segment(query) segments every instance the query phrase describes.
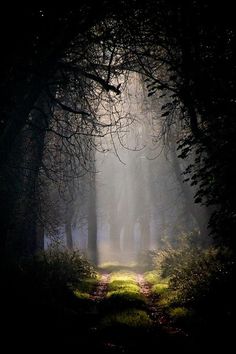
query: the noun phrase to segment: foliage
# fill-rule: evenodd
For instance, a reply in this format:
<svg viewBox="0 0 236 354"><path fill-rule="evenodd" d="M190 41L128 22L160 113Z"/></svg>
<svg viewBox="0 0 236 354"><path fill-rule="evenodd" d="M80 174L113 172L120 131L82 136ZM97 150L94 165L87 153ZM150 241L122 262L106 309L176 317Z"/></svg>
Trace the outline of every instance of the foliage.
<svg viewBox="0 0 236 354"><path fill-rule="evenodd" d="M101 277L101 276L98 272L95 277L91 278L86 278L81 281L79 285L79 291L86 293L92 293L95 288L97 285ZM76 290L78 290L77 288Z"/></svg>
<svg viewBox="0 0 236 354"><path fill-rule="evenodd" d="M54 249L49 249L49 250L39 253L23 264L23 271L30 283L34 278L35 286L45 291L59 292L63 289L71 289L76 290L81 287L81 291L89 291L93 287L96 280L97 274L95 269L79 251L75 251L71 252Z"/></svg>
<svg viewBox="0 0 236 354"><path fill-rule="evenodd" d="M194 310L196 317L204 319L205 323L211 322L211 327L215 326L215 318L223 322L227 321L228 325L232 319L233 314L232 310L233 308L235 292L233 288L234 263L230 250L211 247L205 249L201 249L185 240L182 244L175 248L170 248L163 250L160 256L160 264L162 277L169 276L169 291L161 297L159 304L168 309L170 315L176 317L179 313L174 308L184 306L190 311Z"/></svg>
<svg viewBox="0 0 236 354"><path fill-rule="evenodd" d="M164 282L163 278L162 280L160 276L160 271L158 270L154 270L152 271L151 271L144 273L144 278L149 284L153 285L159 283Z"/></svg>
<svg viewBox="0 0 236 354"><path fill-rule="evenodd" d="M144 274L144 278L151 286L151 290L153 295L159 297L163 295L167 292L169 288L168 279L166 278L162 278L160 275L160 271L149 271Z"/></svg>

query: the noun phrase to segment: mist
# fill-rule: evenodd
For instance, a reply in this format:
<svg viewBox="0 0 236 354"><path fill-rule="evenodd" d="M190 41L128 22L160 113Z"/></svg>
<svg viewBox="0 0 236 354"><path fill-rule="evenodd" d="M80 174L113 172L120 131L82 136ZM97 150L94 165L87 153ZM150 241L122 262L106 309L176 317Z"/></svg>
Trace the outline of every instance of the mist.
<svg viewBox="0 0 236 354"><path fill-rule="evenodd" d="M159 249L167 242L175 243L180 235L189 232L200 232L198 222L191 213L191 209L195 208L192 193L186 194L183 190L183 178L180 165L176 171L176 162L177 158L176 145L171 146L165 142L165 135L160 125L161 110L153 110L152 101L147 99L145 88L139 75L134 73L129 75L125 89L115 113L118 117L126 117L127 121L122 127L115 130L100 140L104 152L96 151L96 197L98 228L98 255L99 263L110 262L116 262L126 264L137 261L137 256L144 251ZM202 215L206 212L202 209Z"/></svg>

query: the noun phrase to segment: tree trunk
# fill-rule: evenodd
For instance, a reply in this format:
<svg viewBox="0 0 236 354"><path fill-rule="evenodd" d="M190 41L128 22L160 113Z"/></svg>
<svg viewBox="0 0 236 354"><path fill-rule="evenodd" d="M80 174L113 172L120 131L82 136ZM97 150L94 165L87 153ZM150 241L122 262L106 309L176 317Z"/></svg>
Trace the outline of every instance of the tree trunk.
<svg viewBox="0 0 236 354"><path fill-rule="evenodd" d="M38 102L38 106L42 107L42 112L37 110L32 110L30 125L25 127L17 141L10 165L16 161L17 169L16 168L17 175L11 187L15 191L14 200L11 204L11 210L8 209L9 215L9 224L4 226L7 230L5 236L4 252L6 257L15 261L22 257L34 254L37 250L39 245L41 250L44 241L42 232L38 232L40 226L38 216L39 199L38 198L38 178L43 156L44 141L46 132L46 127L47 123L45 117L49 107L49 103L43 95ZM9 168L9 173L13 172Z"/></svg>

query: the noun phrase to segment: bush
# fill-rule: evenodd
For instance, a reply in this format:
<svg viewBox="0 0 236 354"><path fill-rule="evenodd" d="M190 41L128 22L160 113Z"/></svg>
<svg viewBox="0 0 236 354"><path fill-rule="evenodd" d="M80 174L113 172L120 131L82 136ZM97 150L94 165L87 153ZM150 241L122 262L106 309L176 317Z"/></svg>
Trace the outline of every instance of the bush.
<svg viewBox="0 0 236 354"><path fill-rule="evenodd" d="M169 287L175 296L175 303L179 306L185 306L190 309L196 310L198 314L204 318L213 318L218 317L222 321L227 319L232 310L234 301L233 280L233 269L234 263L231 259L229 250L210 247L206 249L202 249L186 239L174 249L170 247L162 251L159 258L161 275L169 278Z"/></svg>
<svg viewBox="0 0 236 354"><path fill-rule="evenodd" d="M96 272L92 265L88 261L79 251L75 251L71 252L67 251L63 251L52 249L48 250L40 253L34 257L27 263L25 268L29 273L33 273L36 281L42 283L46 286L53 287L61 287L66 286L75 289L77 288L81 281L87 278L96 278Z"/></svg>

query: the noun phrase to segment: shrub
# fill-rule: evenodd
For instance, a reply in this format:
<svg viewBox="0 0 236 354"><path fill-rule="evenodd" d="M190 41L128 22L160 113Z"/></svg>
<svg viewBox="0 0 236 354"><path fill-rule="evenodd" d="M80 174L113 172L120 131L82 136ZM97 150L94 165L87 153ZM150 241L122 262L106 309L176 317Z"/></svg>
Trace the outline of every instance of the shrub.
<svg viewBox="0 0 236 354"><path fill-rule="evenodd" d="M90 279L96 279L97 274L94 268L82 254L78 251L73 251L73 252L50 249L36 255L36 256L25 262L22 266L23 271L26 275L29 284L32 280L35 286L50 292L54 292L59 291L64 288L75 290L81 286L85 286L85 280Z"/></svg>
<svg viewBox="0 0 236 354"><path fill-rule="evenodd" d="M234 292L231 289L232 285L233 265L228 250L211 247L207 249L202 249L186 239L176 248L170 248L163 250L159 259L160 263L161 275L165 277L169 276L169 288L175 293L176 301L181 306L183 305L195 309L204 316L208 313L215 316L216 309L221 302L221 308L219 312L223 313L227 313L232 305Z"/></svg>

